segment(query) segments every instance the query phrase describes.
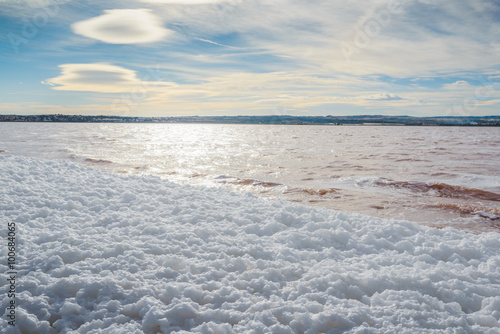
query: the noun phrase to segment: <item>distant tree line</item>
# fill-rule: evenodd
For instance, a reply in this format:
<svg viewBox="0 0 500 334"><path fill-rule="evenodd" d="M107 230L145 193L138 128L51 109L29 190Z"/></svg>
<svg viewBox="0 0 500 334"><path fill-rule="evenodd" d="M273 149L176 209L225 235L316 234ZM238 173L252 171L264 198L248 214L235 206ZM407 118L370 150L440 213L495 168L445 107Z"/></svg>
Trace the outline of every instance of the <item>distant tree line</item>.
<svg viewBox="0 0 500 334"><path fill-rule="evenodd" d="M380 115L338 116L302 116L280 115L254 116L196 116L174 117L139 117L109 116L105 115L95 116L54 114L48 114L44 115L0 115L0 122L72 122L95 123L207 123L230 124L282 124L325 125L398 125L425 126L500 126L500 116L479 116L465 117L461 116L453 117L449 116L437 117L388 116Z"/></svg>

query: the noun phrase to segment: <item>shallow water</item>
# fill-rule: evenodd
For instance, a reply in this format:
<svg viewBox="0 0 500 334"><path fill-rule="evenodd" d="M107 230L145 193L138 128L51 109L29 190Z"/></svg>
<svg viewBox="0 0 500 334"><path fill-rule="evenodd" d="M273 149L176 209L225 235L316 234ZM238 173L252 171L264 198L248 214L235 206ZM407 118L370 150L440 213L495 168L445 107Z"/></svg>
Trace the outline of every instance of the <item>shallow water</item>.
<svg viewBox="0 0 500 334"><path fill-rule="evenodd" d="M222 187L238 191L248 191L265 197L284 199L313 206L366 214L384 218L405 219L437 227L451 226L476 233L486 231L500 231L500 128L454 127L354 126L234 125L210 124L114 124L64 123L0 123L0 151L21 155L57 159L69 159L118 173L135 174L154 174L178 183Z"/></svg>

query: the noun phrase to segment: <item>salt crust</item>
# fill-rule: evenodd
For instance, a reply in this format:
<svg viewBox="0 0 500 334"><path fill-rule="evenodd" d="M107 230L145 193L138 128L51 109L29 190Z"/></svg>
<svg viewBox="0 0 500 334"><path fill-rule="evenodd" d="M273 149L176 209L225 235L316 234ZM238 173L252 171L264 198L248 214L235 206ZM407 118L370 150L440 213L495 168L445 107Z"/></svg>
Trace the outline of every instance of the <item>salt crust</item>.
<svg viewBox="0 0 500 334"><path fill-rule="evenodd" d="M441 230L424 227L409 222L386 220L360 215L307 207L283 201L277 202L223 190L178 185L150 176L120 176L65 161L47 161L0 154L0 208L2 240L6 243L7 222L16 222L18 243L17 327L8 326L4 313L0 325L8 333L358 333L500 333L500 236L497 232L473 235L449 228ZM6 279L0 281L0 295L2 314L8 304ZM2 244L1 257L6 260L7 248Z"/></svg>

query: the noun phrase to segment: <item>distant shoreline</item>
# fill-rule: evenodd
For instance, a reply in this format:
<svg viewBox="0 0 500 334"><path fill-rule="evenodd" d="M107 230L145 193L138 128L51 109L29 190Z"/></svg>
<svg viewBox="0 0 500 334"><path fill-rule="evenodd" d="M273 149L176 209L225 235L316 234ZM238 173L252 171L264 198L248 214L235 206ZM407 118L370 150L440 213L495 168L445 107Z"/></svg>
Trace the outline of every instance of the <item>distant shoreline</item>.
<svg viewBox="0 0 500 334"><path fill-rule="evenodd" d="M469 117L459 116L448 116L426 117L370 115L348 116L301 116L279 115L249 116L195 116L173 117L143 117L121 116L106 116L102 115L96 116L70 115L54 114L49 114L45 115L0 115L0 122L46 122L69 123L166 123L173 124L177 123L190 124L262 124L285 125L329 125L333 126L348 125L383 126L387 125L398 126L500 126L500 116L473 116Z"/></svg>

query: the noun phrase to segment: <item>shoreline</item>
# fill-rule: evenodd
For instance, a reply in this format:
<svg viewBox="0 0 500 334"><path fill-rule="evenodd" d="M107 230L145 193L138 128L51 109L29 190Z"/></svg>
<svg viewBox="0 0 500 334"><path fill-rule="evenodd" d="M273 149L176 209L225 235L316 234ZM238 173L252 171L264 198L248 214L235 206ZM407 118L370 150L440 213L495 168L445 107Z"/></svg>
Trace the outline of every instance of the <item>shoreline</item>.
<svg viewBox="0 0 500 334"><path fill-rule="evenodd" d="M274 115L248 116L243 115L235 116L179 116L157 117L144 117L97 115L96 116L82 115L46 114L36 115L12 115L0 115L0 122L37 122L60 123L123 123L128 124L132 123L141 124L220 124L275 125L315 125L338 126L442 126L477 127L495 127L500 126L500 116L495 115L487 116L444 116L428 117L373 115L339 116L296 116L280 114Z"/></svg>

